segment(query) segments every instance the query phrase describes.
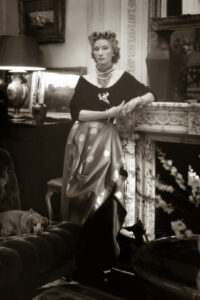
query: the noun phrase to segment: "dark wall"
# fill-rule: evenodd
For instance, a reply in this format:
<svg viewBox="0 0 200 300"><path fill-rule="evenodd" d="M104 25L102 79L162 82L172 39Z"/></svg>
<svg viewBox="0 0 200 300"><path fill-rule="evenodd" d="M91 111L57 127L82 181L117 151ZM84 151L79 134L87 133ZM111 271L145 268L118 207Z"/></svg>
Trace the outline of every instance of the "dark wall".
<svg viewBox="0 0 200 300"><path fill-rule="evenodd" d="M18 181L20 194L21 198L22 208L26 210L31 208L45 215L47 214L45 203L46 185L47 181L54 178L62 176L63 161L66 141L71 125L70 121L66 123L51 123L37 126L21 124L8 124L6 131L7 134L1 139L0 146L8 150L13 160Z"/></svg>
<svg viewBox="0 0 200 300"><path fill-rule="evenodd" d="M168 0L167 3L167 16L172 16L181 15L182 11L182 0Z"/></svg>

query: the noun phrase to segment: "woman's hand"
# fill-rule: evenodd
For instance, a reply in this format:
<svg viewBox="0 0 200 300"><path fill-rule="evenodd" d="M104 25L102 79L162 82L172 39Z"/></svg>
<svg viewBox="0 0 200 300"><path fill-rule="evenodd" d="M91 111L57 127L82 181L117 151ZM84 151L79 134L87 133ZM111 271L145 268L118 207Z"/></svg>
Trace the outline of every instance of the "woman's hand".
<svg viewBox="0 0 200 300"><path fill-rule="evenodd" d="M143 96L134 98L132 99L123 106L122 112L122 116L124 116L125 118L126 114L127 114L132 111L136 108L141 108L147 104L152 102L153 100L154 102L154 97L152 93L148 93L144 95Z"/></svg>
<svg viewBox="0 0 200 300"><path fill-rule="evenodd" d="M148 97L144 98L142 97L138 97L138 99L136 99L136 106L137 108L141 108L147 104L152 102L154 99L155 98Z"/></svg>
<svg viewBox="0 0 200 300"><path fill-rule="evenodd" d="M118 116L120 114L121 114L122 111L124 106L125 101L122 101L122 103L120 105L111 107L111 108L107 110L110 118L114 118Z"/></svg>

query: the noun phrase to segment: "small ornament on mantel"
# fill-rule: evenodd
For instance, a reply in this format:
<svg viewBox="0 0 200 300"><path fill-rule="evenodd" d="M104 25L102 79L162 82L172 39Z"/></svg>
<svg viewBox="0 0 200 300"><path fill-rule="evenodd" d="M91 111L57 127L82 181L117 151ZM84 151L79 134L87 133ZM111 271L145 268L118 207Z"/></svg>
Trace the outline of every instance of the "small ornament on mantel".
<svg viewBox="0 0 200 300"><path fill-rule="evenodd" d="M42 103L36 103L32 105L32 111L33 121L35 125L39 125L44 123L47 111L47 107L46 104Z"/></svg>
<svg viewBox="0 0 200 300"><path fill-rule="evenodd" d="M41 80L42 72L38 71L40 72L34 72L33 75L33 81L34 85L32 88L32 92L33 102L31 110L32 115L33 119L33 123L36 125L39 125L44 123L47 112L47 108L46 104L43 103L43 101L41 101L40 92L41 94Z"/></svg>

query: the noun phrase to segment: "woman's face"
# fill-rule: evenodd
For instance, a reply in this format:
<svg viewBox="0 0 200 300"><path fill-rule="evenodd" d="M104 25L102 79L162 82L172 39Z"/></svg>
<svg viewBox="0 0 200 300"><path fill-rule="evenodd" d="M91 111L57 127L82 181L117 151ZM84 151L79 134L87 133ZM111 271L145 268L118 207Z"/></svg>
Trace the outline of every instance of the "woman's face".
<svg viewBox="0 0 200 300"><path fill-rule="evenodd" d="M101 68L101 66L105 68L106 67L110 67L112 64L113 49L111 44L108 40L104 39L100 39L96 41L93 46L93 54L96 62Z"/></svg>

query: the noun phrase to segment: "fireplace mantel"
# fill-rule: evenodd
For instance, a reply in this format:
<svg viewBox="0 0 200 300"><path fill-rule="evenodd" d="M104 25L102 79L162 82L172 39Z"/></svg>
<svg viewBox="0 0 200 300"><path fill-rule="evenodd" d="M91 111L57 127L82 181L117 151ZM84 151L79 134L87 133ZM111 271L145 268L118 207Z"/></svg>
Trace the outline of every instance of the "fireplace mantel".
<svg viewBox="0 0 200 300"><path fill-rule="evenodd" d="M155 102L133 112L124 120L120 120L119 125L119 132L121 137L127 171L129 175L125 185L125 200L128 213L126 220L126 225L131 225L139 218L143 221L150 239L154 239L155 227L155 208L153 202L144 202L143 196L151 198L155 198L155 142L159 141L183 143L200 144L200 104L196 103L191 104L185 103L159 102Z"/></svg>
<svg viewBox="0 0 200 300"><path fill-rule="evenodd" d="M161 141L167 141L165 140L189 143L193 141L196 143L200 143L200 104L196 103L191 104L183 103L161 102L155 102L150 104L144 108L136 111L134 116L135 130L137 132L142 132L146 134L151 135L153 139L158 139Z"/></svg>

